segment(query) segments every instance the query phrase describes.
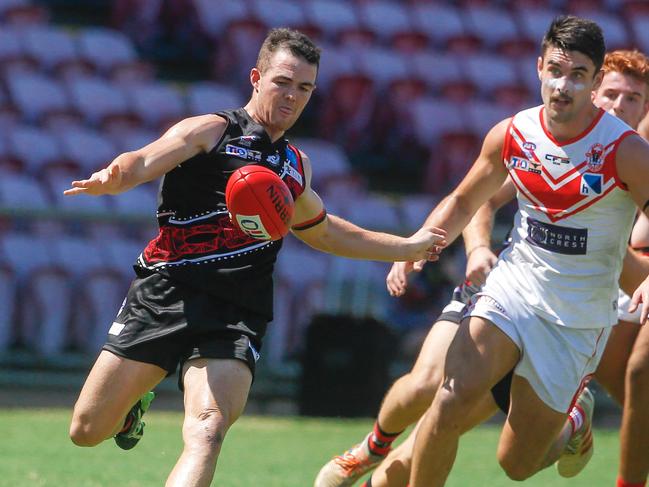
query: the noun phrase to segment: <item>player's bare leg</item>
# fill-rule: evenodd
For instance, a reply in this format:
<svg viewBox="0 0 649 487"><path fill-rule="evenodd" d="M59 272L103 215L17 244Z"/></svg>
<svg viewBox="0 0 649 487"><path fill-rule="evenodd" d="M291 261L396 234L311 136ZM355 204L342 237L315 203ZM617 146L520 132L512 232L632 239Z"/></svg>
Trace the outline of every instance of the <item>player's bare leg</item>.
<svg viewBox="0 0 649 487"><path fill-rule="evenodd" d="M419 422L408 436L398 447L391 451L384 461L380 464L371 476L371 483L372 487L406 487L409 479L412 463L412 453ZM468 429L472 428L483 422L494 415L498 408L490 392L480 403L476 409L472 411Z"/></svg>
<svg viewBox="0 0 649 487"><path fill-rule="evenodd" d="M447 354L444 380L422 421L415 443L410 481L411 487L424 486L443 486L455 460L460 435L470 427L470 413L489 392L491 388L515 366L519 359L519 350L507 335L490 322L481 318L471 317L468 323L464 322L460 326ZM565 413L555 432L556 434L565 420Z"/></svg>
<svg viewBox="0 0 649 487"><path fill-rule="evenodd" d="M70 430L70 436L73 442L80 446L93 446L114 435L122 428L126 415L141 396L152 389L166 376L167 372L158 366L126 359L104 350L100 354L90 372L74 407Z"/></svg>
<svg viewBox="0 0 649 487"><path fill-rule="evenodd" d="M166 487L206 487L210 485L214 474L217 460L225 435L229 428L240 416L246 403L252 379L251 371L244 362L236 359L194 359L185 364L183 372L185 415L183 426L184 449L166 483Z"/></svg>
<svg viewBox="0 0 649 487"><path fill-rule="evenodd" d="M627 366L625 406L623 412L622 424L620 433L621 453L619 477L630 484L646 482L649 472L649 335L649 329L647 323L641 327Z"/></svg>
<svg viewBox="0 0 649 487"><path fill-rule="evenodd" d="M625 385L625 379L627 367L627 363L632 352L633 347L641 327L636 323L620 321L617 326L613 327L601 360L594 375L595 378L620 405L624 405Z"/></svg>

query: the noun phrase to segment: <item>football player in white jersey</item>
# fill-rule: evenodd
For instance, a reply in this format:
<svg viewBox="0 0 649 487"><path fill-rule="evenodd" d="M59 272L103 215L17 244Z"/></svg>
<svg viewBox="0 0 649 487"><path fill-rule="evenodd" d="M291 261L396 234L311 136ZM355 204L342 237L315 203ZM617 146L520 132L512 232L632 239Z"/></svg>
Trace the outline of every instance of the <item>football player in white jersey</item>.
<svg viewBox="0 0 649 487"><path fill-rule="evenodd" d="M322 468L315 483L316 487L341 487L351 485L366 472L381 464L362 487L402 487L406 485L409 473L414 432L400 445L386 456L392 442L398 435L382 433L384 431L401 431L421 415L421 402L430 402L439 384L443 363L443 356L453 337L459 321L452 320L442 314L429 333L413 370L398 380L385 397L373 431L368 434L363 441L340 456L335 457ZM601 86L593 94L594 103L620 118L634 129L649 107L649 99L646 92L649 87L649 60L639 51L614 51L606 55L603 67L604 75ZM509 179L494 197L478 211L463 233L467 255L466 279L474 285L481 286L497 259L491 248L490 240L494 213L501 206L515 197L516 190ZM638 324L622 323L614 328L596 374L599 381L622 403L626 363L639 329ZM634 289L649 272L649 258L643 258L631 249L625 258L624 268L620 281L628 289ZM649 247L648 219L641 214L633 230L632 247ZM499 388L492 391L501 408L507 409L509 390L504 379ZM484 400L482 409L475 416L477 422L491 415L497 407L489 394ZM583 457L579 465L582 469L589 458ZM462 306L461 302L454 300L451 304ZM634 357L643 349L635 348ZM570 473L576 475L580 469L574 469ZM625 316L620 308L621 319Z"/></svg>
<svg viewBox="0 0 649 487"><path fill-rule="evenodd" d="M586 411L571 417L572 429L562 429L569 406L598 364L612 325L616 322L617 283L636 205L644 212L649 206L649 145L623 123L593 106L589 94L601 84L604 43L600 28L592 22L572 17L556 18L545 37L538 67L544 104L522 112L496 125L485 138L481 154L464 180L446 200L432 212L426 222L447 229L450 238L456 238L478 207L496 191L509 173L520 191L513 245L501 255L484 288L448 350L444 380L423 420L416 436L410 486L443 486L454 461L460 434L471 426L466 419L491 387L514 367L510 410L499 442L498 459L508 476L521 481L558 459L569 439L576 454L589 448L590 431L584 428ZM414 263L395 263L388 285L392 294L400 295ZM642 303L641 321L645 321L649 310L649 280L644 280L632 297L634 304ZM554 441L560 433L564 437L563 446Z"/></svg>

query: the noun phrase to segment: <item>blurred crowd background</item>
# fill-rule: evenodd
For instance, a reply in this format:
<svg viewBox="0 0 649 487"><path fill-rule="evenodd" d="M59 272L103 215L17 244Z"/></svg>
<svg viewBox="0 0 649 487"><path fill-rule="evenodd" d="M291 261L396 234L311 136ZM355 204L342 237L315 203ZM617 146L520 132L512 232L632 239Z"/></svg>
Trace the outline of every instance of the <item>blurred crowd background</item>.
<svg viewBox="0 0 649 487"><path fill-rule="evenodd" d="M157 183L143 186L116 197L62 197L69 184L108 164L119 153L146 145L181 117L245 105L250 93L249 71L269 27L290 26L309 34L323 49L317 89L301 120L287 136L313 160L315 189L321 194L329 211L371 228L406 234L415 231L433 206L461 179L477 154L482 137L494 123L540 101L536 64L540 41L553 16L568 12L594 19L603 27L609 49L636 47L649 53L649 2L623 0L89 0L0 0L0 366L0 385L15 382L37 365L59 370L87 365L97 352L127 290L136 256L157 231L155 217ZM457 245L448 250L440 263L427 266L400 301L388 297L384 284L389 265L333 258L313 252L289 236L277 267L276 317L264 345L265 370L296 374L309 350L308 327L321 313L359 322L369 319L385 328L396 357L408 367L425 333L464 274L464 253ZM509 207L500 217L502 233L513 212Z"/></svg>

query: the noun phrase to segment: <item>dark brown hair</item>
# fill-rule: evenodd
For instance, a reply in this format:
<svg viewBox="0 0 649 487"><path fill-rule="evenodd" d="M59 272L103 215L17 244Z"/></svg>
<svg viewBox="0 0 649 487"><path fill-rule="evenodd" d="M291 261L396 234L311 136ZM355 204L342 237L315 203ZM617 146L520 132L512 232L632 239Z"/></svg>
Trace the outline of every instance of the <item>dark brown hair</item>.
<svg viewBox="0 0 649 487"><path fill-rule="evenodd" d="M311 40L308 36L298 31L286 28L277 28L270 30L261 47L258 56L256 66L259 71L263 73L268 67L270 60L274 53L281 49L287 49L294 55L302 58L317 68L319 65L321 51Z"/></svg>

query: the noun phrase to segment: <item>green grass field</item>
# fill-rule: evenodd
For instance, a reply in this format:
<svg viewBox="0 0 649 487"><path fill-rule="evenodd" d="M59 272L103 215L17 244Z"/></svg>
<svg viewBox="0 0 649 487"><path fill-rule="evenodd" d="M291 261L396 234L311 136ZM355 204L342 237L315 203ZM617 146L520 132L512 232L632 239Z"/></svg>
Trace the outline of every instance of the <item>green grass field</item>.
<svg viewBox="0 0 649 487"><path fill-rule="evenodd" d="M70 442L67 435L69 411L60 409L40 410L0 409L0 487L54 486L59 487L145 487L162 486L181 448L181 414L150 411L147 415L146 435L136 449L125 453L109 441L95 448L78 448ZM310 487L320 466L332 456L360 439L371 425L371 420L341 420L261 417L244 417L233 427L226 440L213 485L221 487ZM498 437L498 426L483 426L463 438L457 463L447 485L451 487L495 487L520 485L507 479L500 470L495 459L495 450ZM615 482L618 445L617 430L596 430L596 450L593 459L581 475L573 479L561 479L552 467L527 481L525 485L540 487L612 487Z"/></svg>

